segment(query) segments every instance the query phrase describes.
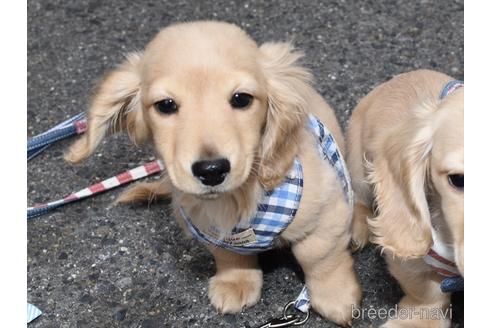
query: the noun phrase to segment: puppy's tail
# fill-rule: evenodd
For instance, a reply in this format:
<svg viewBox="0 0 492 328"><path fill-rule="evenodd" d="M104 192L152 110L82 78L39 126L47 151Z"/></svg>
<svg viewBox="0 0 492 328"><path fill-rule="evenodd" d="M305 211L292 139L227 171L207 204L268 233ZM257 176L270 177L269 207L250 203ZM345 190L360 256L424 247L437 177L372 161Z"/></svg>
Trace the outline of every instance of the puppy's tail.
<svg viewBox="0 0 492 328"><path fill-rule="evenodd" d="M116 201L116 204L121 203L150 203L159 200L169 198L171 197L171 186L170 181L166 180L160 180L153 182L141 182L134 185L124 190L119 196Z"/></svg>

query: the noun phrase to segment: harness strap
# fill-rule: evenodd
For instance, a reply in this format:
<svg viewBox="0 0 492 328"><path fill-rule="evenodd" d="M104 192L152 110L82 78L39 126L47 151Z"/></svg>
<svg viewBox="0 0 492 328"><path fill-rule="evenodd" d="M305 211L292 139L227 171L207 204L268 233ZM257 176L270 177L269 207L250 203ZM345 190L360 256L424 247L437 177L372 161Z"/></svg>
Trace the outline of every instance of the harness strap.
<svg viewBox="0 0 492 328"><path fill-rule="evenodd" d="M308 291L308 289L306 285L304 285L300 293L294 302L294 307L298 310L304 313L308 313L310 308L310 297Z"/></svg>
<svg viewBox="0 0 492 328"><path fill-rule="evenodd" d="M345 162L337 144L333 136L326 126L317 118L313 115L309 115L309 125L318 139L317 146L318 151L323 159L328 160L333 168L336 170L337 177L343 188L345 198L351 208L354 206L354 196L349 173Z"/></svg>

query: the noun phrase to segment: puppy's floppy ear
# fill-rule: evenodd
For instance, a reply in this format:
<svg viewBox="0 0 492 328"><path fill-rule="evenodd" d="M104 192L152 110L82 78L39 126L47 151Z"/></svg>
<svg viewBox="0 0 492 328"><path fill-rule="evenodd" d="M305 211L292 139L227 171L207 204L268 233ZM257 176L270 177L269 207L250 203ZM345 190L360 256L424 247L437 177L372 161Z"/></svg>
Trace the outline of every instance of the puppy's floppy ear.
<svg viewBox="0 0 492 328"><path fill-rule="evenodd" d="M259 154L260 159L259 174L260 183L268 190L279 184L292 164L295 156L298 152L300 134L306 120L308 102L306 98L312 91L310 85L311 75L308 71L297 64L298 59L304 55L299 52L294 52L290 43L267 43L260 46L262 67L267 84L268 111Z"/></svg>
<svg viewBox="0 0 492 328"><path fill-rule="evenodd" d="M88 128L85 134L71 146L65 157L68 162L76 163L89 157L105 136L122 130L126 130L132 140L136 143L142 143L148 137L148 131L143 118L143 114L140 101L140 80L139 67L141 59L141 53L133 53L128 55L125 61L116 69L108 74L102 81L98 87L92 100L88 113Z"/></svg>
<svg viewBox="0 0 492 328"><path fill-rule="evenodd" d="M377 216L368 220L370 228L373 235L371 241L389 251L394 255L403 258L412 258L424 256L432 245L430 214L427 202L426 195L428 176L429 156L432 149L432 141L434 130L432 122L429 118L416 117L393 129L392 136L381 141L380 153L368 166L370 183L373 183L377 206ZM429 117L429 109L424 109Z"/></svg>

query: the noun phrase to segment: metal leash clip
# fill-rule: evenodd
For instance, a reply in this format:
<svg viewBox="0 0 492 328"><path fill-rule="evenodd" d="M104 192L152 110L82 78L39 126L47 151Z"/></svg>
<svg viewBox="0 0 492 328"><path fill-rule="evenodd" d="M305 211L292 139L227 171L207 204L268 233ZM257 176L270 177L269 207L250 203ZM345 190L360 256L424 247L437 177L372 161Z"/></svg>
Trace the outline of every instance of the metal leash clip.
<svg viewBox="0 0 492 328"><path fill-rule="evenodd" d="M276 328L294 326L300 326L305 324L308 320L310 316L310 311L307 312L304 318L297 314L288 314L289 308L294 305L294 301L287 303L284 308L282 317L275 318L262 325L256 328Z"/></svg>

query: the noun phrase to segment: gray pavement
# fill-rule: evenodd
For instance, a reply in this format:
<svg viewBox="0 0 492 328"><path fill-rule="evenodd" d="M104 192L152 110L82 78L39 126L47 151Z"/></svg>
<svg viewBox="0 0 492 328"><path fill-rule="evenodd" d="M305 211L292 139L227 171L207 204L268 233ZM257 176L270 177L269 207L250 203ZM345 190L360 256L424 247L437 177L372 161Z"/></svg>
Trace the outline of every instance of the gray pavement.
<svg viewBox="0 0 492 328"><path fill-rule="evenodd" d="M399 73L418 68L436 69L458 78L463 78L463 1L314 1L166 1L28 0L28 136L42 132L65 118L85 110L93 86L103 73L116 66L127 52L142 48L160 28L177 21L212 19L234 22L248 31L259 42L291 39L307 54L302 62L314 72L317 88L336 111L343 126L356 104L373 87ZM41 308L45 313L29 327L252 327L277 314L283 305L295 296L302 283L299 269L287 252L266 254L260 258L266 273L263 294L259 303L240 314L221 316L209 305L206 291L208 278L214 273L213 259L196 241L185 241L166 204L148 206L111 206L120 189L98 197L70 205L28 223L28 300ZM135 166L152 158L152 150L147 148L135 149L125 136L114 136L107 139L92 158L76 167L63 163L61 155L71 141L61 142L28 163L28 204L55 199L103 178ZM374 247L356 254L356 269L363 286L363 308L390 308L401 298L401 290L387 272L383 261ZM453 309L454 319L453 327L462 327L462 295L456 295ZM314 315L307 327L336 327ZM354 320L354 327L369 327L371 320ZM375 327L382 321L372 320Z"/></svg>

